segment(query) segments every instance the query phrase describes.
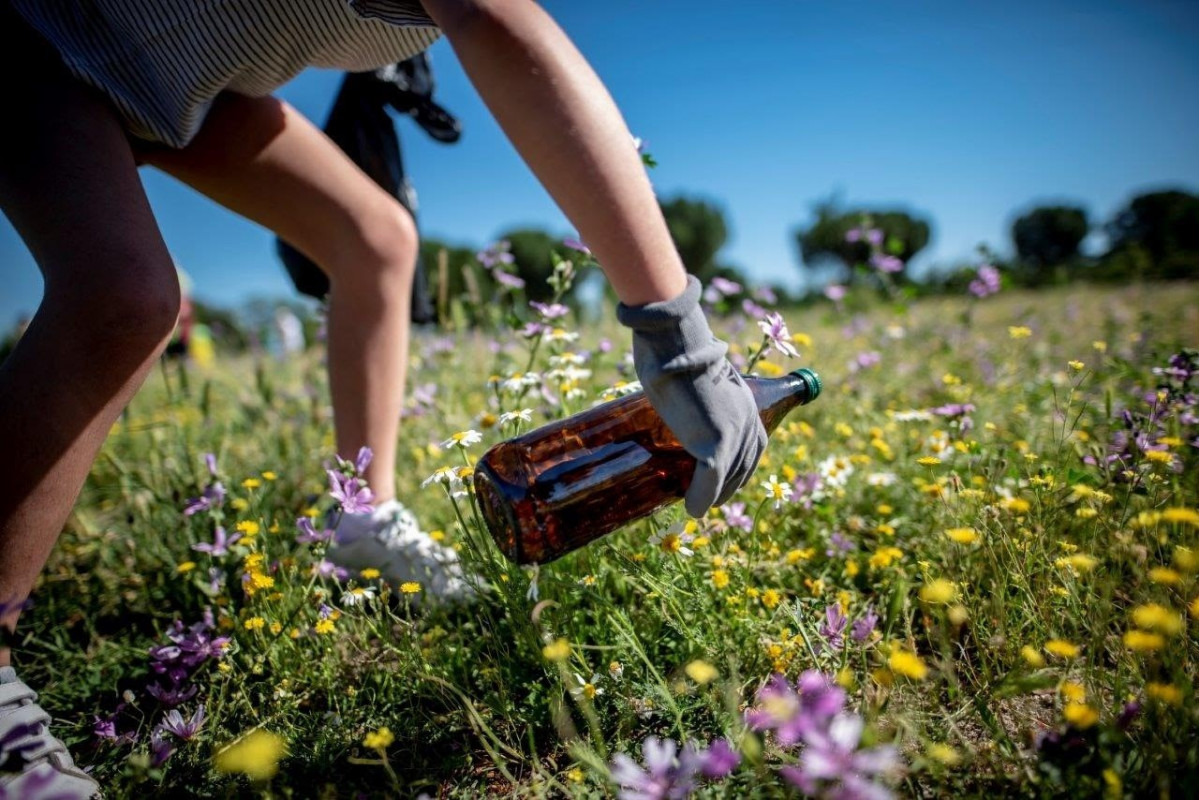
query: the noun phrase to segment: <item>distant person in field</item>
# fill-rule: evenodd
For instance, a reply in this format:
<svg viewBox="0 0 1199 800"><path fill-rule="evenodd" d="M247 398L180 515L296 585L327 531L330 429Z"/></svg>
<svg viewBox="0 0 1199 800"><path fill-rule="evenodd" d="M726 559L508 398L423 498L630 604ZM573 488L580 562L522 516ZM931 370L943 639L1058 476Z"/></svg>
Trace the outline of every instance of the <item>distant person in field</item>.
<svg viewBox="0 0 1199 800"><path fill-rule="evenodd" d="M698 303L702 287L684 272L629 131L605 87L554 21L531 0L255 0L175 4L143 0L7 0L0 5L0 59L6 76L6 121L0 129L0 206L32 250L45 279L44 300L29 328L0 369L0 440L4 447L0 500L0 625L12 629L110 428L165 348L180 313L180 285L138 177L138 164L155 166L275 233L317 263L329 277L328 358L338 453L350 459L365 445L375 453L366 475L379 502L376 511L344 519L329 557L351 568L378 567L389 581L420 580L431 595L456 599L470 593L454 554L429 538L395 497L397 431L404 398L412 279L418 243L411 215L349 160L324 134L271 92L309 65L361 71L404 60L445 35L497 122L596 255L621 302L617 317L632 330L635 367L653 405L698 463L685 503L694 516L725 500L748 478L766 443L751 393L725 359L726 346L712 335ZM99 789L48 730L49 719L0 649L0 743L22 755L19 772L0 771L0 794L87 798Z"/></svg>

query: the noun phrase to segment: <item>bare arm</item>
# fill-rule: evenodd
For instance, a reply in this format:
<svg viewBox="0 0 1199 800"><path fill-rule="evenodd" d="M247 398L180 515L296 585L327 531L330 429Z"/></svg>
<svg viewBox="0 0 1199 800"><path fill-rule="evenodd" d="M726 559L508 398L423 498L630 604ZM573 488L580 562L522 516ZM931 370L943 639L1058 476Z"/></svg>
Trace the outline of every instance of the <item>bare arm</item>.
<svg viewBox="0 0 1199 800"><path fill-rule="evenodd" d="M632 306L679 296L686 285L685 273L624 120L600 79L553 19L531 0L424 0L425 8L442 29L480 95L527 164L573 224L598 259L621 301Z"/></svg>

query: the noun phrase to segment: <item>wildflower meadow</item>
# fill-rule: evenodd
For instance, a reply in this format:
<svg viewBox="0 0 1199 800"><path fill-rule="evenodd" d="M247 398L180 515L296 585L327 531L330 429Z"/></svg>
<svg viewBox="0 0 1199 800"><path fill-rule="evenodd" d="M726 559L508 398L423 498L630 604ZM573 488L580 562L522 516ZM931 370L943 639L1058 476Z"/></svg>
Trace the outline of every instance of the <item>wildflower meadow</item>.
<svg viewBox="0 0 1199 800"><path fill-rule="evenodd" d="M771 293L725 280L710 281L704 301L737 366L768 377L805 365L821 372L825 393L784 420L752 480L728 503L693 521L677 505L550 564L526 569L505 561L483 526L472 495L471 466L491 444L635 389L627 336L607 309L589 317L559 301L588 265L585 255L563 247L549 302L528 303L518 282L499 279L476 324L425 330L415 336L397 472L401 497L435 538L457 548L480 593L472 604L444 607L427 602L421 584L384 585L373 570L351 574L323 558L341 512L370 506L371 488L359 477L369 452L336 459L321 345L288 360L219 355L210 366L163 364L113 430L34 596L15 645L20 663L80 764L90 765L109 796L226 797L732 797L1195 796L1199 791L1198 654L1199 592L1199 291L1189 283L1013 291L985 264L963 295L911 300L886 285L889 266L879 251L880 294L835 287L816 303L778 308ZM479 267L504 272L494 250Z"/></svg>

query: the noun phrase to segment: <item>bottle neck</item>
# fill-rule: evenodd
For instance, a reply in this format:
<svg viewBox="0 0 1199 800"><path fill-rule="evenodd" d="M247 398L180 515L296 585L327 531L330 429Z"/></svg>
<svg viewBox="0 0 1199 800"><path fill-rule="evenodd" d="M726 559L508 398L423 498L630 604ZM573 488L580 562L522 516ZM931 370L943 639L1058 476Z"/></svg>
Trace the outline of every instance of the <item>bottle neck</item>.
<svg viewBox="0 0 1199 800"><path fill-rule="evenodd" d="M822 387L819 377L810 369L802 368L777 378L745 377L746 382L754 395L761 419L768 433L773 432L789 412L796 407L810 402L818 396Z"/></svg>

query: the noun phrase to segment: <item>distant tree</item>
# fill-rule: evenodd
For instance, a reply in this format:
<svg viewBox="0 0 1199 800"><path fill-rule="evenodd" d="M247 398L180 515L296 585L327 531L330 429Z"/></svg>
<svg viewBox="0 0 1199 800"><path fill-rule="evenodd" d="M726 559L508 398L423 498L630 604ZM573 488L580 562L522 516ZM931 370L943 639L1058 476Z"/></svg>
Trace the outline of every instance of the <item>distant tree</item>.
<svg viewBox="0 0 1199 800"><path fill-rule="evenodd" d="M547 282L554 269L553 253L565 254L566 249L559 238L539 229L517 229L508 232L497 238L510 242L510 251L514 259L511 270L525 281L525 292L530 300L546 301L552 296L555 289Z"/></svg>
<svg viewBox="0 0 1199 800"><path fill-rule="evenodd" d="M723 210L711 201L680 196L661 202L661 209L674 243L687 270L705 283L717 275L727 278L728 267L719 266L715 259L727 240L728 230Z"/></svg>
<svg viewBox="0 0 1199 800"><path fill-rule="evenodd" d="M213 306L193 297L192 304L193 322L208 326L215 345L223 350L238 351L244 350L248 345L249 339L239 314L224 308Z"/></svg>
<svg viewBox="0 0 1199 800"><path fill-rule="evenodd" d="M853 282L860 273L855 267L868 264L872 254L872 247L866 236L851 236L851 231L865 228L882 232L881 246L884 254L898 258L903 267L897 278L905 277L907 263L928 244L931 233L930 223L907 212L870 209L841 210L832 200L816 205L816 220L810 227L796 230L795 236L801 258L800 268L809 274L809 283L822 283L821 274L831 266L839 273L838 279Z"/></svg>
<svg viewBox="0 0 1199 800"><path fill-rule="evenodd" d="M1018 257L1016 276L1023 283L1034 285L1048 282L1055 277L1063 279L1065 266L1078 260L1080 245L1090 229L1085 209L1072 206L1044 206L1035 208L1017 218L1012 224L1011 233Z"/></svg>
<svg viewBox="0 0 1199 800"><path fill-rule="evenodd" d="M1148 193L1137 196L1105 227L1112 245L1106 261L1142 265L1146 277L1165 279L1191 278L1199 276L1199 196L1181 191L1174 190ZM1142 253L1138 256L1129 256L1138 250Z"/></svg>

